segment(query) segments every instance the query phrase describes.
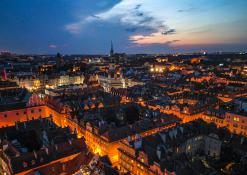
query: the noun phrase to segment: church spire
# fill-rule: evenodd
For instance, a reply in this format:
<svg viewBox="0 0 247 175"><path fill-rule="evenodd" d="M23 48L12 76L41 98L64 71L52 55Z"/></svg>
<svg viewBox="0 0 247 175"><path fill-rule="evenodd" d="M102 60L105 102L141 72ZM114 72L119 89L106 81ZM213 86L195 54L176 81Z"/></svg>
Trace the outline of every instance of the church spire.
<svg viewBox="0 0 247 175"><path fill-rule="evenodd" d="M114 53L113 44L111 40L111 47L110 52L110 56L113 56Z"/></svg>

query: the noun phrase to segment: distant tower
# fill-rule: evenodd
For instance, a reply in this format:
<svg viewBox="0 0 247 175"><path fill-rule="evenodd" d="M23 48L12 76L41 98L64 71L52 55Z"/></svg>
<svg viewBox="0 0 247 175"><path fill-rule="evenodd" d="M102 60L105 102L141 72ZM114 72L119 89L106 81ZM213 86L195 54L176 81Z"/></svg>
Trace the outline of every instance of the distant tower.
<svg viewBox="0 0 247 175"><path fill-rule="evenodd" d="M64 65L64 61L63 56L59 53L57 53L56 59L56 63L58 68Z"/></svg>
<svg viewBox="0 0 247 175"><path fill-rule="evenodd" d="M113 56L114 54L113 44L111 40L111 47L110 52L110 56Z"/></svg>

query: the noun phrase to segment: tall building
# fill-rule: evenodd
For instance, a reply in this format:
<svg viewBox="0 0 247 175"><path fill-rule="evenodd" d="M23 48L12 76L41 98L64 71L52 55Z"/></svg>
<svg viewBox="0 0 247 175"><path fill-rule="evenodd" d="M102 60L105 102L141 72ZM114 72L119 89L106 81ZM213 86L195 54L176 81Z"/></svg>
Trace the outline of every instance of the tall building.
<svg viewBox="0 0 247 175"><path fill-rule="evenodd" d="M64 65L64 60L63 56L59 53L57 53L56 59L56 63L58 68Z"/></svg>

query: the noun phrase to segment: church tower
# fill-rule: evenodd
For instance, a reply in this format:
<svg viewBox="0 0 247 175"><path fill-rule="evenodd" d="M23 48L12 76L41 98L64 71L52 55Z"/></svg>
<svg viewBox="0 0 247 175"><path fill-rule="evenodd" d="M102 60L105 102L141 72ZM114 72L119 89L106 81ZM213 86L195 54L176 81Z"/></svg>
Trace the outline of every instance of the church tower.
<svg viewBox="0 0 247 175"><path fill-rule="evenodd" d="M108 56L112 57L114 54L113 44L111 40L111 44L110 55Z"/></svg>

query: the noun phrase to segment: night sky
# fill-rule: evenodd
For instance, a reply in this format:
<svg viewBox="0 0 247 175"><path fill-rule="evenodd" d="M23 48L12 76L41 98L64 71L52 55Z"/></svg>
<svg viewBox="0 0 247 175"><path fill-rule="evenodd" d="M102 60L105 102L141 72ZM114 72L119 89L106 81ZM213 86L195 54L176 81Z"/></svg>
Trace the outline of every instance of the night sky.
<svg viewBox="0 0 247 175"><path fill-rule="evenodd" d="M25 53L50 54L60 52L64 54L105 54L109 52L111 39L113 42L115 51L119 52L136 53L162 53L185 52L194 52L204 49L210 52L219 51L247 51L247 17L246 12L247 0L0 0L0 50L7 50L17 53Z"/></svg>

